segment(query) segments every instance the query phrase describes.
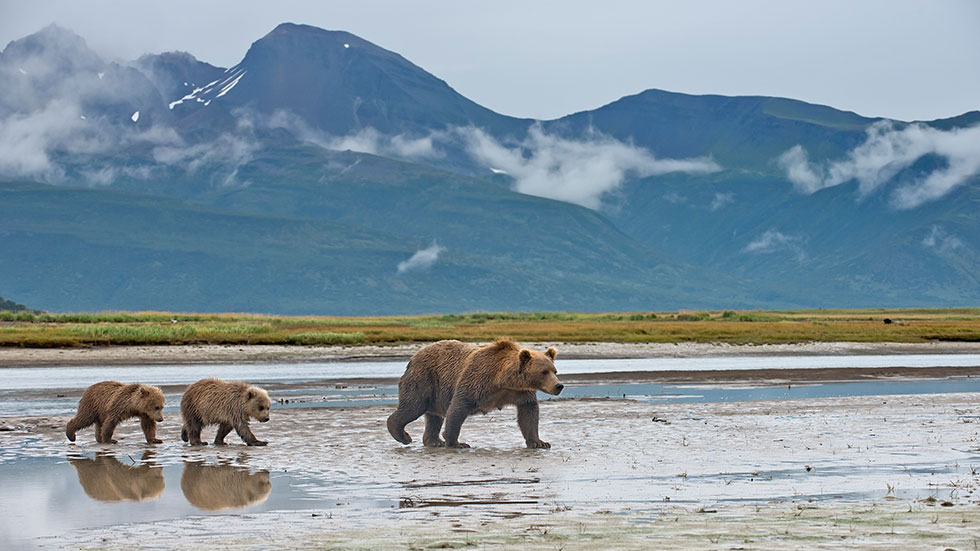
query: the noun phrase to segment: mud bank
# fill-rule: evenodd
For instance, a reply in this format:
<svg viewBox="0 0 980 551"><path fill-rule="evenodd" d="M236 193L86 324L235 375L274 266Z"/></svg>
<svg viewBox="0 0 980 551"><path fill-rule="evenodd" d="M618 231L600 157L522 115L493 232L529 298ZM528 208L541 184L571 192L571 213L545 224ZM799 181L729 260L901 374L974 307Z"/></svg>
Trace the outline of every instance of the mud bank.
<svg viewBox="0 0 980 551"><path fill-rule="evenodd" d="M190 514L141 522L137 511L155 502L99 504L125 513L104 525L60 530L57 515L10 504L15 497L0 492L0 506L13 513L0 518L0 533L23 533L26 514L47 532L30 535L29 543L57 548L211 548L226 549L283 548L402 549L407 548L656 549L846 549L973 548L980 543L980 400L976 393L724 403L658 404L612 399L580 399L543 402L541 408L541 437L552 443L552 450L525 450L511 409L468 419L460 436L474 447L468 450L427 449L420 446L421 420L407 428L417 442L403 447L390 438L383 424L391 406L274 410L271 423L253 426L259 438L271 441L267 448L246 448L230 436L227 448L190 448L179 441L179 421L171 416L161 425L162 446L143 445L137 422L131 421L118 428L119 446L97 445L89 432L80 433L78 443L67 444L62 433L65 417L0 418L0 467L45 458L58 464L71 456L109 453L126 465L187 469L187 463L225 464L270 473L272 499L286 488L304 495L271 511L245 508L226 515ZM56 503L67 489L52 484L50 496L37 503ZM181 488L169 483L160 495L180 497Z"/></svg>
<svg viewBox="0 0 980 551"><path fill-rule="evenodd" d="M976 534L980 520L980 509L956 511L936 506L883 504L847 506L772 504L757 507L735 506L722 511L672 507L655 514L606 514L580 515L570 511L558 511L541 517L510 513L493 520L474 520L452 514L446 515L435 512L398 514L383 526L353 529L349 518L310 511L227 517L207 517L105 530L90 530L73 535L72 544L53 537L41 541L46 548L75 549L208 549L232 551L275 548L279 549L408 550L437 549L620 550L775 550L797 549L903 551L911 549L974 549L980 539Z"/></svg>
<svg viewBox="0 0 980 551"><path fill-rule="evenodd" d="M139 365L201 363L323 362L328 361L406 360L424 344L346 347L340 346L316 347L265 345L234 346L216 345L126 346L55 349L0 348L0 367L23 367L109 365ZM557 346L562 359L621 359L667 357L784 356L870 354L953 354L980 353L980 343L935 342L925 343L810 343L767 345L734 345L715 343L577 343L544 342L521 344L538 349Z"/></svg>

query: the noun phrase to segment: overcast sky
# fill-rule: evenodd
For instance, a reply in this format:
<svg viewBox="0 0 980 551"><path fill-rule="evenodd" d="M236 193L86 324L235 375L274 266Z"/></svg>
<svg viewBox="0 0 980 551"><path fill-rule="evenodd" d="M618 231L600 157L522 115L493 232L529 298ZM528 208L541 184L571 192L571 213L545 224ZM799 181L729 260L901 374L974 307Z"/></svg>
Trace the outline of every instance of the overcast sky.
<svg viewBox="0 0 980 551"><path fill-rule="evenodd" d="M218 66L237 64L252 43L284 20L351 32L403 56L442 79L473 101L508 115L548 119L596 107L649 88L691 93L783 96L832 106L870 116L883 116L906 120L942 118L980 108L980 2L974 0L920 1L808 1L771 0L634 2L593 0L460 2L456 1L223 1L188 1L0 0L0 44L4 45L53 22L76 31L98 52L110 58L133 59L144 53L181 49Z"/></svg>

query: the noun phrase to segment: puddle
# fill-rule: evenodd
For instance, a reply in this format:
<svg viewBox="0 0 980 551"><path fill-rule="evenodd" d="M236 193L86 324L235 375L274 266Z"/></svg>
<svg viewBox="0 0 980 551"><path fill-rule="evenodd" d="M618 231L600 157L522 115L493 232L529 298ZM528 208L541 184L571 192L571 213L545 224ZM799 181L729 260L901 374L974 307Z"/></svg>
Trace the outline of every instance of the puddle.
<svg viewBox="0 0 980 551"><path fill-rule="evenodd" d="M0 473L0 501L5 512L0 519L0 547L8 549L28 546L34 538L57 536L78 529L122 524L155 522L202 515L237 513L260 513L270 511L316 508L323 510L338 506L337 500L328 498L323 491L311 492L311 485L320 485L316 481L279 472L248 468L247 461L223 460L219 462L195 459L172 464L158 462L156 451L148 450L137 456L101 451L94 453L70 453L62 457L21 458L3 463Z"/></svg>

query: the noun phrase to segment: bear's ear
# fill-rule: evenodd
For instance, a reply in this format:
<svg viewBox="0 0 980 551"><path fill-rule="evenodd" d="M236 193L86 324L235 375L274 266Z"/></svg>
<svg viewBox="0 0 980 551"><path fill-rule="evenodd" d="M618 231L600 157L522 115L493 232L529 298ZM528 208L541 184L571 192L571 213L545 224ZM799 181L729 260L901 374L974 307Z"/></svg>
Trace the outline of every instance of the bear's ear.
<svg viewBox="0 0 980 551"><path fill-rule="evenodd" d="M251 400L256 397L256 392L251 388L248 388L247 393L247 400Z"/></svg>
<svg viewBox="0 0 980 551"><path fill-rule="evenodd" d="M526 349L522 349L519 354L520 365L519 366L519 371L523 371L528 363L531 359L531 352Z"/></svg>
<svg viewBox="0 0 980 551"><path fill-rule="evenodd" d="M149 390L145 387L141 386L139 386L141 396L145 397L149 395L150 394Z"/></svg>
<svg viewBox="0 0 980 551"><path fill-rule="evenodd" d="M554 347L550 347L546 350L545 355L553 361L554 361L557 355L557 351Z"/></svg>

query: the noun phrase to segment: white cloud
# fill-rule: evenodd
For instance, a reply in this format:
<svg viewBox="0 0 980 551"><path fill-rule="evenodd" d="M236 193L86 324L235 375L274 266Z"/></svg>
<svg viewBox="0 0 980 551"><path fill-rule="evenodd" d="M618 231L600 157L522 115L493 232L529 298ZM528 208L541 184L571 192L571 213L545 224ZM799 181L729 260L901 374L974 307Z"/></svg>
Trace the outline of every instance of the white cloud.
<svg viewBox="0 0 980 551"><path fill-rule="evenodd" d="M0 175L11 177L28 177L51 183L64 183L68 178L68 169L56 161L58 154L79 155L94 155L117 152L135 144L161 144L172 145L180 143L180 139L171 128L156 126L145 129L121 128L105 121L85 118L77 102L56 98L42 107L26 113L14 113L0 120ZM107 167L88 167L80 171L81 183L106 186L120 171ZM146 170L130 169L124 171L127 175L137 177L147 174Z"/></svg>
<svg viewBox="0 0 980 551"><path fill-rule="evenodd" d="M515 179L515 189L522 193L574 203L593 209L599 209L604 195L619 188L626 177L631 174L642 177L673 172L704 173L721 170L715 162L706 158L682 159L657 159L649 151L594 132L584 139L567 139L545 133L539 124L531 127L525 139L511 147L505 146L481 130L470 127L455 130L466 140L466 150L477 160L498 171L504 171Z"/></svg>
<svg viewBox="0 0 980 551"><path fill-rule="evenodd" d="M734 193L728 192L724 193L720 192L716 192L709 207L711 211L717 211L734 202Z"/></svg>
<svg viewBox="0 0 980 551"><path fill-rule="evenodd" d="M866 196L891 180L894 176L926 155L935 155L945 159L947 166L935 169L926 177L898 188L891 195L892 205L899 209L909 209L942 197L970 178L980 173L980 125L944 131L921 124L911 124L899 129L891 121L883 121L870 126L864 143L850 151L845 159L822 166L810 163L805 149L798 145L783 153L777 160L778 165L786 171L787 176L802 193L809 193L857 179L860 195Z"/></svg>
<svg viewBox="0 0 980 551"><path fill-rule="evenodd" d="M162 164L171 165L179 164L190 172L195 172L203 166L207 166L214 163L227 163L237 167L251 160L253 154L258 147L257 143L248 137L226 133L213 140L203 143L188 146L182 143L165 145L156 147L151 151L155 161Z"/></svg>
<svg viewBox="0 0 980 551"><path fill-rule="evenodd" d="M63 174L63 169L54 165L50 157L51 150L72 143L71 135L80 134L86 124L76 104L56 100L43 109L26 114L13 114L0 122L0 172L6 175L41 177L45 179L59 180Z"/></svg>
<svg viewBox="0 0 980 551"><path fill-rule="evenodd" d="M795 255L798 261L802 261L806 259L806 255L801 245L804 240L802 237L784 234L775 230L768 230L752 241L745 247L744 252L751 253L764 254L776 253L782 251L787 251Z"/></svg>
<svg viewBox="0 0 980 551"><path fill-rule="evenodd" d="M777 164L786 171L788 179L796 186L799 191L807 194L811 194L825 187L822 175L818 174L810 164L807 152L801 145L796 145L783 153L777 160Z"/></svg>
<svg viewBox="0 0 980 551"><path fill-rule="evenodd" d="M397 269L398 273L402 273L412 271L423 271L432 267L438 259L439 255L448 250L434 242L430 247L416 251L409 259L399 263Z"/></svg>
<svg viewBox="0 0 980 551"><path fill-rule="evenodd" d="M933 226L929 234L923 239L922 243L925 247L937 250L938 252L947 253L955 251L964 247L963 242L955 236L949 234L942 228L938 226Z"/></svg>
<svg viewBox="0 0 980 551"><path fill-rule="evenodd" d="M342 151L346 150L377 155L390 156L408 159L427 158L439 158L444 154L435 147L434 142L442 134L434 132L422 137L410 137L403 135L387 136L372 128L365 128L355 133L345 136L332 136L312 128L298 116L288 111L278 110L264 121L266 125L272 128L284 128L301 140L329 149Z"/></svg>

